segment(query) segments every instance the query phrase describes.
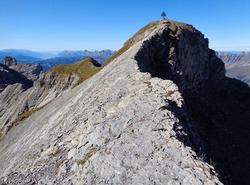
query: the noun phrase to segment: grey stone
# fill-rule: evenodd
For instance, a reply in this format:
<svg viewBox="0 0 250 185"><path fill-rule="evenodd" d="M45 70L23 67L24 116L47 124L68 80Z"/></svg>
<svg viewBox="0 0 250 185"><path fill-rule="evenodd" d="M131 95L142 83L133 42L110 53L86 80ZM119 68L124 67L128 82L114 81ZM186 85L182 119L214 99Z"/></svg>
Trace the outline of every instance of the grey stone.
<svg viewBox="0 0 250 185"><path fill-rule="evenodd" d="M199 160L197 155L190 146L186 145L178 139L177 133L174 129L176 124L181 131L182 124L175 110L181 110L181 114L188 118L184 108L183 100L180 90L174 81L153 76L148 66L149 71L141 71L142 53L148 43L154 40L155 36L161 35L163 31L171 27L175 28L179 23L171 22L171 25L166 25L164 21L159 21L154 27L143 33L142 39L136 43L128 50L92 77L54 100L44 108L38 111L9 131L0 143L0 182L10 184L23 184L34 181L39 184L171 184L222 184L212 166L203 161ZM202 78L195 78L193 83L184 82L184 87L190 87L197 83L202 82ZM183 24L179 32L184 31L190 26ZM149 62L150 57L145 57L145 63ZM207 80L209 75L205 75L204 80Z"/></svg>
<svg viewBox="0 0 250 185"><path fill-rule="evenodd" d="M34 81L38 80L39 76L43 71L43 70L42 66L38 63L34 64L22 63L18 63L20 64L10 67L13 69L24 76L25 76L30 80Z"/></svg>
<svg viewBox="0 0 250 185"><path fill-rule="evenodd" d="M16 59L10 56L5 56L3 59L4 64L3 62L3 64L8 66L9 67L17 64Z"/></svg>

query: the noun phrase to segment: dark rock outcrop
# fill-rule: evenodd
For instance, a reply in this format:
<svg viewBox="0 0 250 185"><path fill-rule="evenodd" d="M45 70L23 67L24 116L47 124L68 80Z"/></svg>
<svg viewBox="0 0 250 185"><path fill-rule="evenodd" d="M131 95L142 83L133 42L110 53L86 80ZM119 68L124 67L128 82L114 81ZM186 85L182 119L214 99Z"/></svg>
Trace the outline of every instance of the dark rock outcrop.
<svg viewBox="0 0 250 185"><path fill-rule="evenodd" d="M249 159L250 153L249 145L250 137L250 121L250 89L248 85L238 80L227 78L220 80L212 80L207 82L199 89L188 89L184 91L183 96L186 104L187 110L191 117L205 148L206 160L214 163L217 170L226 184L243 184L247 185L249 182L249 175L250 163Z"/></svg>
<svg viewBox="0 0 250 185"><path fill-rule="evenodd" d="M152 39L144 41L143 46L135 57L142 72L150 72L153 77L160 77L160 78L173 80L177 84L181 90L189 88L199 88L206 81L214 79L219 80L225 78L225 71L224 64L221 60L217 58L214 51L208 48L208 39L205 39L203 34L194 28L193 26L182 23L174 23L171 21L164 21L165 29L159 34L154 35Z"/></svg>
<svg viewBox="0 0 250 185"><path fill-rule="evenodd" d="M17 64L16 59L10 56L5 56L3 59L3 63L8 66L9 66L9 67Z"/></svg>
<svg viewBox="0 0 250 185"><path fill-rule="evenodd" d="M225 70L224 63L216 55L214 51L208 48L208 40L204 38L204 35L190 25L168 21L164 21L166 26L160 33L156 34L149 40L144 41L143 45L135 57L138 62L139 68L142 72L148 72L154 77L173 80L178 86L183 95L186 111L190 114L189 117L193 122L193 126L198 132L201 143L197 144L194 138L193 131L188 124L184 124L184 128L189 131L189 136L193 142L192 147L196 146L196 152L206 154L206 161L212 164L216 164L216 168L220 174L224 182L230 184L248 184L250 164L248 159L250 155L250 148L246 147L250 140L250 126L249 122L250 118L250 88L242 82L225 77ZM245 58L249 56L246 52L240 55Z"/></svg>
<svg viewBox="0 0 250 185"><path fill-rule="evenodd" d="M18 63L20 64L10 67L15 70L16 70L16 71L24 76L26 76L29 80L34 81L36 81L39 77L39 76L43 71L43 70L42 66L38 63L33 64L25 63Z"/></svg>
<svg viewBox="0 0 250 185"><path fill-rule="evenodd" d="M23 84L26 87L24 88L28 88L32 86L33 84L33 82L25 77L25 76L19 73L14 70L9 68L8 66L1 64L0 65L0 85L2 90L9 85L17 83Z"/></svg>

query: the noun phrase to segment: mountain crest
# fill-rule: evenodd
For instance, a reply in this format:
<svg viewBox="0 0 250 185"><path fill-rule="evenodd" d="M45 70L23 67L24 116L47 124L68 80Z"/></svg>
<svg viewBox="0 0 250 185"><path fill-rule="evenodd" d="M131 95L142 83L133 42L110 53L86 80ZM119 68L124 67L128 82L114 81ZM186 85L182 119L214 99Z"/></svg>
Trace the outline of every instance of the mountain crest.
<svg viewBox="0 0 250 185"><path fill-rule="evenodd" d="M15 184L35 183L46 184L183 184L222 184L213 166L207 163L214 160L223 177L229 177L243 185L246 181L248 165L241 160L247 159L249 152L244 145L245 138L249 137L248 129L235 129L235 114L240 113L240 124L246 126L247 120L250 120L247 108L242 112L242 107L248 107L249 91L245 86L225 77L225 69L221 60L216 57L214 52L208 48L208 42L204 35L190 25L169 20L162 20L153 22L144 27L125 43L123 47L112 56L101 69L97 68L94 62L88 59L70 66L63 65L51 69L49 79L60 78L58 71L62 72L68 76L74 75L79 77L77 73L81 70L81 65L88 66L88 71L92 76L76 87L69 90L29 116L8 132L0 143L0 175L0 183ZM44 84L40 83L41 87L50 87L53 83ZM232 147L232 143L237 143L236 148ZM236 95L236 88L241 89ZM98 73L93 75L93 69Z"/></svg>

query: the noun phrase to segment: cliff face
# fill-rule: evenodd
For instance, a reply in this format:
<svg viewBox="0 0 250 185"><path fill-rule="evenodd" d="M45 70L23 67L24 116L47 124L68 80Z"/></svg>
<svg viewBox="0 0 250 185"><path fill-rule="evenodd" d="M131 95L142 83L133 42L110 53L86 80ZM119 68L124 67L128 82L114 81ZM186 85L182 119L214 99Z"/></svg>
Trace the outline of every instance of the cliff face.
<svg viewBox="0 0 250 185"><path fill-rule="evenodd" d="M143 47L139 51L136 56L140 70L143 72L150 72L153 77L160 77L160 78L173 80L181 89L198 88L206 81L214 79L220 80L224 78L225 74L225 70L224 65L221 60L217 58L214 51L208 48L208 39L204 39L204 35L190 25L179 23L174 23L171 21L165 21L163 24L163 28L149 40L147 40L143 43Z"/></svg>
<svg viewBox="0 0 250 185"><path fill-rule="evenodd" d="M38 63L32 64L24 63L20 63L17 65L11 66L12 70L13 69L22 75L27 77L30 80L34 82L34 81L38 80L38 79L40 75L43 71L43 70L42 66Z"/></svg>
<svg viewBox="0 0 250 185"><path fill-rule="evenodd" d="M3 64L0 64L0 93L9 85L17 83L23 84L24 88L28 88L32 86L33 84L33 82L25 77L24 75L20 74L14 70Z"/></svg>
<svg viewBox="0 0 250 185"><path fill-rule="evenodd" d="M200 103L204 108L208 99L204 98L200 102L198 96L205 88L209 88L209 83L216 81L221 85L225 81L223 64L207 46L208 42L201 33L189 25L172 21L162 20L150 24L143 28L120 49L108 62L102 70L87 80L56 99L40 110L34 113L8 132L0 143L0 182L10 184L30 184L34 183L47 184L193 184L221 184L217 174L212 166L206 162L206 153L208 148L217 154L213 156L209 154L209 158L219 155L219 150L213 150L213 137L208 136L210 143L206 144L204 137L200 137L201 129L197 129L199 122L204 123L207 115L202 112L200 117L193 113L194 109L191 102ZM210 124L214 117L210 114L211 118L205 125ZM187 96L189 92L194 94L194 98ZM212 95L210 101L215 100ZM69 71L64 68L65 72Z"/></svg>

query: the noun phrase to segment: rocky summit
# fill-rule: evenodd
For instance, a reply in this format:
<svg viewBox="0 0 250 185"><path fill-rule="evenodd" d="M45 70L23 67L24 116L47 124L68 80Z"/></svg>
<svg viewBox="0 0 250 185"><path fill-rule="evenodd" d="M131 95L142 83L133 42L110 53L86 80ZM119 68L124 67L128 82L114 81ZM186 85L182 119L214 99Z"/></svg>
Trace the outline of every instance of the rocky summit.
<svg viewBox="0 0 250 185"><path fill-rule="evenodd" d="M209 83L217 82L218 88L215 92L223 92L233 86L237 88L239 81L230 82L225 76L225 70L222 62L208 46L208 40L204 38L203 34L190 25L169 20L163 20L150 23L144 27L125 43L123 47L110 58L98 73L71 89L22 120L5 135L0 142L0 183L5 184L211 184L234 183L242 177L241 184L246 183L247 172L241 169L241 175L234 173L230 164L227 172L221 155L219 162L219 175L215 170L217 160L208 164L209 159L216 159L226 148L222 146L223 137L218 137L222 150L220 151L217 145L213 150L214 141L210 140L224 132L218 132L218 128L227 129L227 138L232 134L230 128L224 128L225 125L214 127L216 133L209 135L209 132L201 129L205 129L214 124L221 124L217 118L221 115L210 109L211 103L216 95L209 96ZM242 117L240 121L243 125L238 130L249 129L248 125L243 124L247 117L249 110L247 86L241 85L241 90L245 90L244 99L240 91L236 98L238 103L234 111L243 102L244 111L239 111ZM56 71L64 71L67 75L69 69L59 67ZM221 102L216 98L217 111ZM192 107L192 100L198 107ZM237 164L245 168L249 165ZM238 150L243 151L242 146L239 146ZM244 149L245 156L249 150ZM226 86L220 85L227 81ZM201 130L207 135L202 136ZM229 156L225 155L227 161ZM231 153L236 149L232 148ZM209 115L204 111L208 111ZM233 156L237 160L237 156Z"/></svg>

